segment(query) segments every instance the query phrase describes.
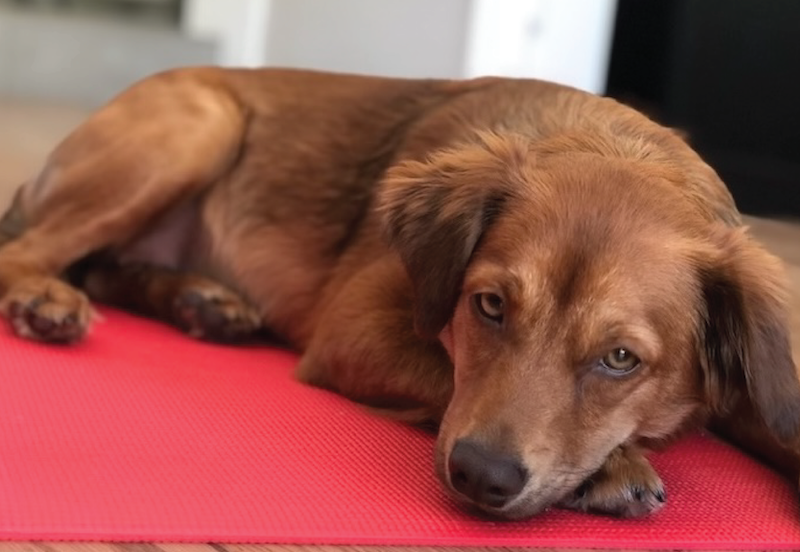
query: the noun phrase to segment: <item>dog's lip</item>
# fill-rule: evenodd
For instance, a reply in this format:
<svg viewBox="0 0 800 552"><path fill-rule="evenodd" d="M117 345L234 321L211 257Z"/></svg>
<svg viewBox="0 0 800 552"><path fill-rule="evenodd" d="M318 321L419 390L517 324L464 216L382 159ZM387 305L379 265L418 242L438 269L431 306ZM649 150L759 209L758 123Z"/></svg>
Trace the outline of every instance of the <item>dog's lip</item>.
<svg viewBox="0 0 800 552"><path fill-rule="evenodd" d="M461 508L470 514L484 518L490 521L505 522L519 521L531 518L540 514L552 508L558 501L544 503L531 508L531 503L522 495L501 507L494 507L486 505L482 505L472 501L448 487L448 491L452 498L456 500Z"/></svg>
<svg viewBox="0 0 800 552"><path fill-rule="evenodd" d="M534 512L529 515L515 516L511 515L506 511L506 507L497 508L486 506L482 506L468 500L460 500L460 506L471 515L477 517L482 518L488 521L501 522L508 522L531 517L538 512Z"/></svg>

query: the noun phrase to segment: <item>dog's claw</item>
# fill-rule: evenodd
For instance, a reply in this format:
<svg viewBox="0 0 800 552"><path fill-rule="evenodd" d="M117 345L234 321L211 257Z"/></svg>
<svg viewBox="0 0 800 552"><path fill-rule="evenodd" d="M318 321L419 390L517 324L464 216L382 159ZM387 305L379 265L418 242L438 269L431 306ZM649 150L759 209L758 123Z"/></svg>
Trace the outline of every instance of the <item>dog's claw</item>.
<svg viewBox="0 0 800 552"><path fill-rule="evenodd" d="M572 495L563 502L562 506L581 511L606 514L621 517L640 517L658 511L666 501L666 493L661 480L645 458L637 453L629 455L622 451L613 453L601 469L577 488Z"/></svg>
<svg viewBox="0 0 800 552"><path fill-rule="evenodd" d="M606 514L621 517L640 517L654 512L660 509L667 500L659 479L654 486L642 487L637 485L631 486L622 482L602 481L589 487L582 485L571 498L562 505L569 508L589 512Z"/></svg>

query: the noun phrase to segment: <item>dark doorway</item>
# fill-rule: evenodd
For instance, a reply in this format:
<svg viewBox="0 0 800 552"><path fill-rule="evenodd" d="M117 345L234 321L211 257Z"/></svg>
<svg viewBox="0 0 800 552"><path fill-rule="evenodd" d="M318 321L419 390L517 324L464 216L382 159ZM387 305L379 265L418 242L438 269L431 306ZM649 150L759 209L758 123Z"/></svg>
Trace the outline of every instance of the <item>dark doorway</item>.
<svg viewBox="0 0 800 552"><path fill-rule="evenodd" d="M800 0L619 0L619 5L607 89L608 95L640 108L660 122L686 130L692 144L726 181L742 211L751 214L800 217Z"/></svg>

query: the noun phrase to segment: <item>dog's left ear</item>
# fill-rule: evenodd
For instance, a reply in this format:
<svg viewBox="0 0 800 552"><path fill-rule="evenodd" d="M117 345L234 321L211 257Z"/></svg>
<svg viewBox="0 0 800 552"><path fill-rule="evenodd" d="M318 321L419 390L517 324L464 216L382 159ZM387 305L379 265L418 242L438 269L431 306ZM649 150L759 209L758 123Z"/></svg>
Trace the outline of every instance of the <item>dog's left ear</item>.
<svg viewBox="0 0 800 552"><path fill-rule="evenodd" d="M409 161L399 163L387 173L379 193L378 204L383 216L385 234L391 246L398 252L412 283L415 295L415 328L418 334L433 340L451 318L460 295L464 273L477 244L513 193L513 183L518 179L529 149L527 143L521 139L487 135L468 145L436 153L425 162Z"/></svg>
<svg viewBox="0 0 800 552"><path fill-rule="evenodd" d="M736 394L743 390L766 426L784 444L800 435L800 380L792 357L783 267L778 259L768 253L750 239L744 231L726 229L715 236L718 247L714 260L701 263L700 276L706 315L700 328L701 362L706 380L706 393L711 406L720 416L737 399Z"/></svg>

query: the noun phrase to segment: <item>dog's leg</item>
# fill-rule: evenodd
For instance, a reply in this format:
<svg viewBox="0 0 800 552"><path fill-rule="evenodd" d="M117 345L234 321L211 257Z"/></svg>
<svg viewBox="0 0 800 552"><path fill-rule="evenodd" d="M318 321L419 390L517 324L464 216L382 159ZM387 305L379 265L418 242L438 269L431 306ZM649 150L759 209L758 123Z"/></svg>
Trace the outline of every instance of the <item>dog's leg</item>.
<svg viewBox="0 0 800 552"><path fill-rule="evenodd" d="M383 259L373 263L350 279L327 306L316 325L316 329L297 368L296 375L301 381L335 391L368 407L375 412L415 424L435 425L440 421L452 394L452 365L443 347L438 342L421 340L414 331L411 289L396 280L405 274L396 261Z"/></svg>
<svg viewBox="0 0 800 552"><path fill-rule="evenodd" d="M89 268L83 278L82 286L92 300L120 307L147 316L154 317L175 325L193 337L212 341L229 342L244 340L252 337L261 327L261 318L255 308L246 302L244 298L215 281L199 275L147 264L133 264L119 265L105 262Z"/></svg>
<svg viewBox="0 0 800 552"><path fill-rule="evenodd" d="M800 442L782 442L777 439L757 413L751 401L746 397L742 396L732 408L723 416L712 417L709 426L712 430L739 447L770 464L795 481L800 477Z"/></svg>
<svg viewBox="0 0 800 552"><path fill-rule="evenodd" d="M656 511L662 507L666 500L666 493L662 482L652 466L636 446L623 445L611 452L600 470L583 483L575 493L561 504L564 507L581 511L608 514L621 517L639 517Z"/></svg>
<svg viewBox="0 0 800 552"><path fill-rule="evenodd" d="M40 257L28 249L30 236L25 234L26 226L25 215L22 200L24 188L18 191L12 204L0 222L0 312L7 318L18 335L29 338L53 342L69 342L78 339L83 333L91 317L91 309L88 301L84 295L60 280L51 276L46 260L52 256L45 250ZM38 242L34 233L33 247Z"/></svg>
<svg viewBox="0 0 800 552"><path fill-rule="evenodd" d="M71 342L83 336L89 323L91 310L86 295L57 278L69 265L95 251L124 244L138 234L152 220L170 206L201 191L225 173L236 159L245 122L239 106L219 82L221 72L197 70L163 74L135 85L75 130L50 156L39 177L25 186L6 218L12 231L22 222L22 232L0 247L0 310L20 336L50 342Z"/></svg>

